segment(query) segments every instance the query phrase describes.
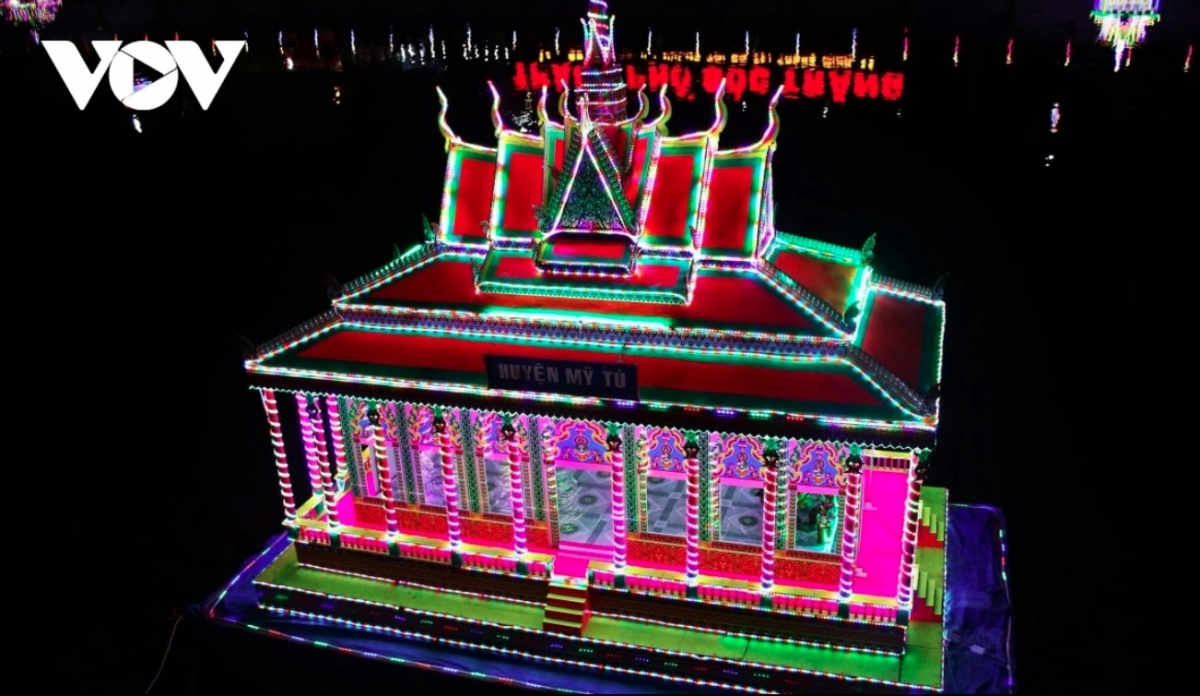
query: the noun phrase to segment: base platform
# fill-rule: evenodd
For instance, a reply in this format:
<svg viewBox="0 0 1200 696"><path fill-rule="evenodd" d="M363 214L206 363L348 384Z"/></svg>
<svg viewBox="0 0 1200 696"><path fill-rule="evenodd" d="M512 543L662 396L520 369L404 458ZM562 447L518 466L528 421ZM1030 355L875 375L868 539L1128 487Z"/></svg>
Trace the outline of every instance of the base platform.
<svg viewBox="0 0 1200 696"><path fill-rule="evenodd" d="M1007 655L1007 589L1003 575L1002 521L997 512L982 508L951 506L945 537L948 562L945 627L951 639L943 646L941 624L915 620L910 628L909 651L903 656L867 654L776 643L597 616L588 621L581 637L543 633L544 608L533 603L505 602L437 592L299 567L291 540L280 536L209 602L208 615L215 620L293 641L413 666L529 687L584 693L642 693L755 691L759 692L854 691L1006 693L1013 687ZM968 636L985 654L978 654L953 637Z"/></svg>

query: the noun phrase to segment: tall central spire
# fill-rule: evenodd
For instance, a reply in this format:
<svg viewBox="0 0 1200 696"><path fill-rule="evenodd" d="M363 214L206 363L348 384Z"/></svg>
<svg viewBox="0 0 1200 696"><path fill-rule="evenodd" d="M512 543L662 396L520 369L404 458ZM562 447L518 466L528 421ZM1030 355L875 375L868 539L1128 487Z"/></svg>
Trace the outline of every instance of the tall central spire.
<svg viewBox="0 0 1200 696"><path fill-rule="evenodd" d="M615 18L609 17L607 3L603 0L590 0L587 17L582 20L584 35L584 61L580 91L586 98L589 118L598 125L610 124L626 119L627 91L623 69L617 59L613 26Z"/></svg>

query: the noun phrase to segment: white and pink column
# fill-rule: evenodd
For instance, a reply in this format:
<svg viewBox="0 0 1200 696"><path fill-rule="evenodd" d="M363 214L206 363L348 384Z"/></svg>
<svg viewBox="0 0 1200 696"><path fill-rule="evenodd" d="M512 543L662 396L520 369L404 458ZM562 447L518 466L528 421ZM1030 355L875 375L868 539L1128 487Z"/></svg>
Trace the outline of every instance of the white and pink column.
<svg viewBox="0 0 1200 696"><path fill-rule="evenodd" d="M770 594L774 588L776 551L776 520L778 505L778 476L779 457L778 450L769 446L764 452L761 472L763 484L763 503L760 576L760 587L764 605L770 606Z"/></svg>
<svg viewBox="0 0 1200 696"><path fill-rule="evenodd" d="M312 417L315 411L305 395L301 393L296 393L295 397L298 409L301 427L302 438L313 497L317 499L316 508L318 516L323 515L325 507L324 485L317 453Z"/></svg>
<svg viewBox="0 0 1200 696"><path fill-rule="evenodd" d="M270 389L263 389L260 393L269 426L271 440L285 516L285 522L290 534L294 536L298 530L296 524L296 505L288 465L276 399L274 391Z"/></svg>
<svg viewBox="0 0 1200 696"><path fill-rule="evenodd" d="M863 462L858 452L854 450L848 457L845 464L845 505L838 596L838 614L843 618L848 618L850 613L850 604L853 594L853 585L856 569L857 547L859 536L861 497L861 476Z"/></svg>
<svg viewBox="0 0 1200 696"><path fill-rule="evenodd" d="M380 405L370 407L368 414L368 419L371 426L373 448L384 501L385 519L385 528L389 544L394 554L398 554L398 547L394 542L399 533L399 529L393 478L386 443L386 437L380 411Z"/></svg>
<svg viewBox="0 0 1200 696"><path fill-rule="evenodd" d="M328 395L325 400L326 413L331 432L336 469L337 486L338 492L346 489L349 478L349 470L347 466L345 443L340 416L339 399L336 395Z"/></svg>
<svg viewBox="0 0 1200 696"><path fill-rule="evenodd" d="M326 526L330 534L331 542L335 546L339 545L339 515L337 507L337 489L334 481L329 458L324 425L321 418L320 400L316 398L309 401L306 408L313 434L313 438L322 485Z"/></svg>
<svg viewBox="0 0 1200 696"><path fill-rule="evenodd" d="M915 555L918 540L921 510L921 493L924 479L928 470L927 454L913 453L908 475L908 491L906 505L906 515L902 541L902 551L897 596L898 621L905 624L912 611Z"/></svg>
<svg viewBox="0 0 1200 696"><path fill-rule="evenodd" d="M612 494L611 502L613 531L613 571L617 587L623 586L627 560L627 531L625 485L625 472L622 442L617 427L611 426L606 439L608 451L606 457L610 466Z"/></svg>
<svg viewBox="0 0 1200 696"><path fill-rule="evenodd" d="M686 595L691 598L699 598L700 556L700 531L699 527L700 473L698 434L692 433L684 445L686 480L685 560Z"/></svg>
<svg viewBox="0 0 1200 696"><path fill-rule="evenodd" d="M435 415L433 422L440 458L443 488L443 496L447 514L448 532L452 563L461 566L462 535L455 461L455 450L451 434L451 428L444 414L439 410Z"/></svg>
<svg viewBox="0 0 1200 696"><path fill-rule="evenodd" d="M522 450L518 430L512 419L506 418L500 430L506 444L509 467L511 513L512 515L514 552L519 563L524 561L528 551L522 464Z"/></svg>

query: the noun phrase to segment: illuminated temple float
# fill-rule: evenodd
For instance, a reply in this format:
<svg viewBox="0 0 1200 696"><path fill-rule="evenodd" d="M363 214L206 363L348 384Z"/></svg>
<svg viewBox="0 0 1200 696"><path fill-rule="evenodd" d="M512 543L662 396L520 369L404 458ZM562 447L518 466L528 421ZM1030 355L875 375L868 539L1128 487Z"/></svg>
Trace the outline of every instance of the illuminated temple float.
<svg viewBox="0 0 1200 696"><path fill-rule="evenodd" d="M872 271L873 240L859 251L775 231L771 164L779 123L772 99L764 137L747 147L719 147L727 110L718 96L711 128L687 135L668 135L670 103L662 93L654 119L642 93L629 111L602 3L595 3L585 26L587 57L584 88L559 100L555 121L541 97L536 135L506 128L494 99L495 147L465 143L439 116L449 155L440 223L427 225L427 241L339 291L329 311L256 350L245 366L267 412L291 545L257 580L262 608L474 650L689 683L786 692L809 686L941 690L945 490L921 486L936 433L944 307L939 291L886 278ZM279 411L296 408L312 495L306 502L295 495Z"/></svg>

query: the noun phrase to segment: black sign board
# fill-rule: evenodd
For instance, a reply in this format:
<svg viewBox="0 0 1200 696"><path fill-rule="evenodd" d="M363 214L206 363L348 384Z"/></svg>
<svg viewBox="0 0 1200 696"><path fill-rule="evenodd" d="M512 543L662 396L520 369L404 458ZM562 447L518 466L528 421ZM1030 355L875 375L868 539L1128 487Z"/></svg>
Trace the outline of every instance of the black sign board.
<svg viewBox="0 0 1200 696"><path fill-rule="evenodd" d="M484 355L489 389L516 390L633 401L638 400L637 365L625 363L536 359L493 355Z"/></svg>

